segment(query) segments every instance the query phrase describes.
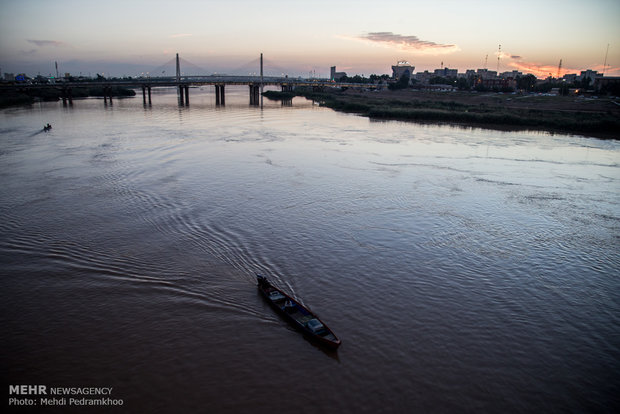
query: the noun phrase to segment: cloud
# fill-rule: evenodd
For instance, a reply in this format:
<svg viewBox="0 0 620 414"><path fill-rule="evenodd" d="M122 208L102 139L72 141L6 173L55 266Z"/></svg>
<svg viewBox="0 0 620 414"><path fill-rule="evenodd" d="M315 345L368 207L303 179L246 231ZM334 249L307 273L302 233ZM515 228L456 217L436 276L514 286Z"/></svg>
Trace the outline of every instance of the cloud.
<svg viewBox="0 0 620 414"><path fill-rule="evenodd" d="M545 78L551 75L556 77L557 73L557 66L528 61L523 57L519 55L515 55L504 51L498 51L493 54L499 59L498 64L501 62L500 72L508 70L517 70L521 72L534 74L537 78ZM565 74L568 69L563 69L561 74Z"/></svg>
<svg viewBox="0 0 620 414"><path fill-rule="evenodd" d="M529 61L524 57L503 52L496 52L495 55L500 57L502 64L506 64L511 69L515 69L521 72L534 74L537 78L558 77L558 68L560 77L568 74L577 74L586 69L571 66L563 65L560 69L559 64L551 63L544 63ZM608 65L605 71L605 76L618 76L620 73L620 67L612 67ZM600 63L586 67L601 73L605 68ZM507 68L502 66L501 72ZM508 58L508 63L503 60Z"/></svg>
<svg viewBox="0 0 620 414"><path fill-rule="evenodd" d="M433 54L442 54L455 52L460 50L457 45L451 44L441 44L434 42L420 39L416 36L412 35L402 35L391 32L372 32L359 36L356 38L384 45L390 47L394 47L403 50L413 52Z"/></svg>
<svg viewBox="0 0 620 414"><path fill-rule="evenodd" d="M181 33L179 34L174 34L169 37L174 38L188 37L192 36L192 34L186 33Z"/></svg>
<svg viewBox="0 0 620 414"><path fill-rule="evenodd" d="M534 74L537 78L546 78L550 76L555 77L558 75L558 65L546 64L535 62L530 62L522 60L508 63L508 66L521 72ZM582 69L567 67L562 67L559 73L560 77L568 73L579 74Z"/></svg>
<svg viewBox="0 0 620 414"><path fill-rule="evenodd" d="M27 42L34 44L39 47L45 47L49 46L56 47L64 47L68 45L64 42L52 40L41 40L27 39Z"/></svg>

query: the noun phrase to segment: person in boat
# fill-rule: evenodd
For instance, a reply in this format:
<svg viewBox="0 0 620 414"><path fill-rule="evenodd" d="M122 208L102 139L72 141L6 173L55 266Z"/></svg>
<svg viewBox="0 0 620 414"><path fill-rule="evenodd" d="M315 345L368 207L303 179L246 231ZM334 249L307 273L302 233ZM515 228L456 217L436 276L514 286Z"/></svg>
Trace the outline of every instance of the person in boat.
<svg viewBox="0 0 620 414"><path fill-rule="evenodd" d="M293 303L290 299L287 299L285 303L284 308L287 312L291 313L294 311L295 307Z"/></svg>

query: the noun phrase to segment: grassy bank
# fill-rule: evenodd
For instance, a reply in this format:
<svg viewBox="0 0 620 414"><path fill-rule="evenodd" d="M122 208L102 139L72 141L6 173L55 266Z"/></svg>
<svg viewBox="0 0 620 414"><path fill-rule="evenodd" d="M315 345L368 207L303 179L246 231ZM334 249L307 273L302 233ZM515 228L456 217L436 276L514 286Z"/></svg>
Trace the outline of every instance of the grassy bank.
<svg viewBox="0 0 620 414"><path fill-rule="evenodd" d="M31 104L38 100L41 101L58 101L61 97L61 90L53 88L39 88L35 89L28 89L17 92L0 92L0 108L18 105L26 105ZM73 88L71 92L74 99L94 96L95 97L104 97L103 87ZM122 97L135 96L135 90L119 87L111 87L113 97Z"/></svg>
<svg viewBox="0 0 620 414"><path fill-rule="evenodd" d="M272 99L290 99L294 96L302 96L318 102L322 105L339 111L355 113L375 119L387 119L424 122L454 123L505 129L529 129L594 135L604 138L620 139L620 107L608 101L594 104L585 100L566 99L562 97L537 97L489 94L485 95L432 93L419 92L393 93L389 91L377 92L358 92L334 90L314 91L307 89L299 89L294 92L278 92L270 91L264 95Z"/></svg>

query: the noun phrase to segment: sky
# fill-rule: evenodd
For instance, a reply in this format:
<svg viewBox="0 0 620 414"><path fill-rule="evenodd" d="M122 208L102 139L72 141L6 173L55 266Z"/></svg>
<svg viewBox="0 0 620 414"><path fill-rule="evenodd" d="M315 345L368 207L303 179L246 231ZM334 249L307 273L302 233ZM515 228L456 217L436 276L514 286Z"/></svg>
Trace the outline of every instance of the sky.
<svg viewBox="0 0 620 414"><path fill-rule="evenodd" d="M132 0L78 1L0 0L0 72L54 75L57 61L60 73L113 76L172 75L174 70L173 58L179 53L184 74L245 73L259 72L258 56L264 53L266 74L312 75L328 77L330 65L350 75L391 74L391 66L402 60L410 62L416 72L446 67L460 70L485 68L502 72L516 70L542 77L558 75L558 64L562 60L561 75L593 69L611 76L620 76L620 0L537 0L454 1L450 0L403 1L243 0Z"/></svg>

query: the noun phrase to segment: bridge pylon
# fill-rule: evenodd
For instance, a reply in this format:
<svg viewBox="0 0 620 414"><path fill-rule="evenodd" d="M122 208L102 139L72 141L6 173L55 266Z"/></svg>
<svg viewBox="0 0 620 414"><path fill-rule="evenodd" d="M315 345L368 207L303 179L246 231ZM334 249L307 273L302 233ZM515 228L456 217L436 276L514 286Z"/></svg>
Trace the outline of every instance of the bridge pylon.
<svg viewBox="0 0 620 414"><path fill-rule="evenodd" d="M180 106L189 105L189 85L181 85L181 81L180 58L178 53L176 53L176 81L178 88L178 92L179 104Z"/></svg>

